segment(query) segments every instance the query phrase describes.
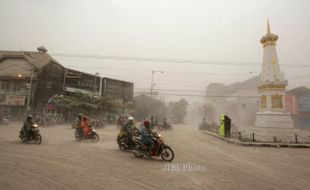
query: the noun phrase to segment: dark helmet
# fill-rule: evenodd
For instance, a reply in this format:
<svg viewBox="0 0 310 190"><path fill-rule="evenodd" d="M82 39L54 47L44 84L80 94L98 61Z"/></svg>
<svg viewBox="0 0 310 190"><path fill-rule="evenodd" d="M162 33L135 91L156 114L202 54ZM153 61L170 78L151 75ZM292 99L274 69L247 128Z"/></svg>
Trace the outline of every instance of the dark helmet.
<svg viewBox="0 0 310 190"><path fill-rule="evenodd" d="M82 113L79 113L78 116L79 119L81 119L83 115Z"/></svg>
<svg viewBox="0 0 310 190"><path fill-rule="evenodd" d="M30 120L34 117L30 114L28 115L27 116L27 120Z"/></svg>

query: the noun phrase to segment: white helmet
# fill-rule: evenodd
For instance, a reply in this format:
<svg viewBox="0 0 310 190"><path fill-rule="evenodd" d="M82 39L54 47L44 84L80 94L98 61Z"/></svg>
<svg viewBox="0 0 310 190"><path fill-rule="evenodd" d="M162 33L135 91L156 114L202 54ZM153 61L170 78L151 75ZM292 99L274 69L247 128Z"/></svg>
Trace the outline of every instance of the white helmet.
<svg viewBox="0 0 310 190"><path fill-rule="evenodd" d="M133 121L135 119L131 116L127 119Z"/></svg>

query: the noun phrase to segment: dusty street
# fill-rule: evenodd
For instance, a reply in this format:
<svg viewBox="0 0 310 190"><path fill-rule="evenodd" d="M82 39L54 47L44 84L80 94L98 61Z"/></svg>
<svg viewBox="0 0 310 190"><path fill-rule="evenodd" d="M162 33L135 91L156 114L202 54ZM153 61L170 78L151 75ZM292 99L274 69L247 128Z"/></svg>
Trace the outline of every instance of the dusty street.
<svg viewBox="0 0 310 190"><path fill-rule="evenodd" d="M69 125L54 127L40 127L43 140L42 145L22 144L18 138L19 126L0 127L0 189L81 189L170 189L258 189L309 189L310 183L310 149L304 149L243 147L226 143L201 133L197 129L186 126L175 126L174 131L164 131L162 135L167 144L171 146L175 152L175 160L169 164L158 159L149 160L135 158L132 153L119 151L115 140L117 133L116 126L108 126L104 129L96 129L100 136L100 141L96 144L85 142L76 142L73 135L74 130ZM189 165L195 167L202 166L206 170L190 171L190 168L182 168ZM179 165L179 171L167 171L165 167L170 167Z"/></svg>

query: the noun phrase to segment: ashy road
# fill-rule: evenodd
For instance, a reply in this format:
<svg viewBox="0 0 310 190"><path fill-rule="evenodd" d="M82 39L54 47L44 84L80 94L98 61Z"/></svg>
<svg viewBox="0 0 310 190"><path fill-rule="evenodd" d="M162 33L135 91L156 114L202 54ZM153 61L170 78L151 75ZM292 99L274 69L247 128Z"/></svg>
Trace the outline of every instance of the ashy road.
<svg viewBox="0 0 310 190"><path fill-rule="evenodd" d="M70 189L74 190L83 189L109 189L127 190L132 189L138 190L153 189L159 190L164 189L170 190L191 189L234 189L238 190L245 189L280 189L284 190L303 189L310 189L310 149L274 148L244 147L227 143L199 132L196 127L182 125L175 127L174 131L163 131L162 135L166 143L172 147L175 152L175 160L170 163L164 162L159 159L143 159L135 158L132 153L119 151L115 140L118 132L115 126L108 126L104 129L97 129L101 140L96 144L88 142L75 142L74 137L74 130L70 126L44 127L39 128L44 139L41 145L23 144L18 139L19 126L12 126L6 127L0 126L0 189L59 189L63 190Z"/></svg>

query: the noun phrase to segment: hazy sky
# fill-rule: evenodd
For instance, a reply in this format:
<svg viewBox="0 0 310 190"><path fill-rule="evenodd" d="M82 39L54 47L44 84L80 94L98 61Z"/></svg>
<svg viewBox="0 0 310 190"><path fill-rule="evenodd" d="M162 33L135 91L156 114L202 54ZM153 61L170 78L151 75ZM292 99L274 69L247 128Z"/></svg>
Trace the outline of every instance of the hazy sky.
<svg viewBox="0 0 310 190"><path fill-rule="evenodd" d="M163 74L155 73L156 88L165 89L198 90L204 90L205 86L212 82L217 82L228 84L246 79L259 73L263 50L259 40L266 32L266 21L269 17L272 33L279 35L277 48L280 65L287 79L308 75L294 80L289 80L289 89L301 85L310 86L310 0L304 0L199 0L71 0L0 0L0 50L17 50L34 51L38 46L43 45L48 49L48 53L83 54L91 55L160 58L185 59L210 61L218 61L216 65L202 64L180 63L97 59L68 58L59 56L54 56L59 62L65 66L91 73L99 72L102 76L106 76L134 82L136 88L150 88L151 70L164 70ZM243 63L237 66L232 62ZM131 71L136 69L140 71Z"/></svg>

